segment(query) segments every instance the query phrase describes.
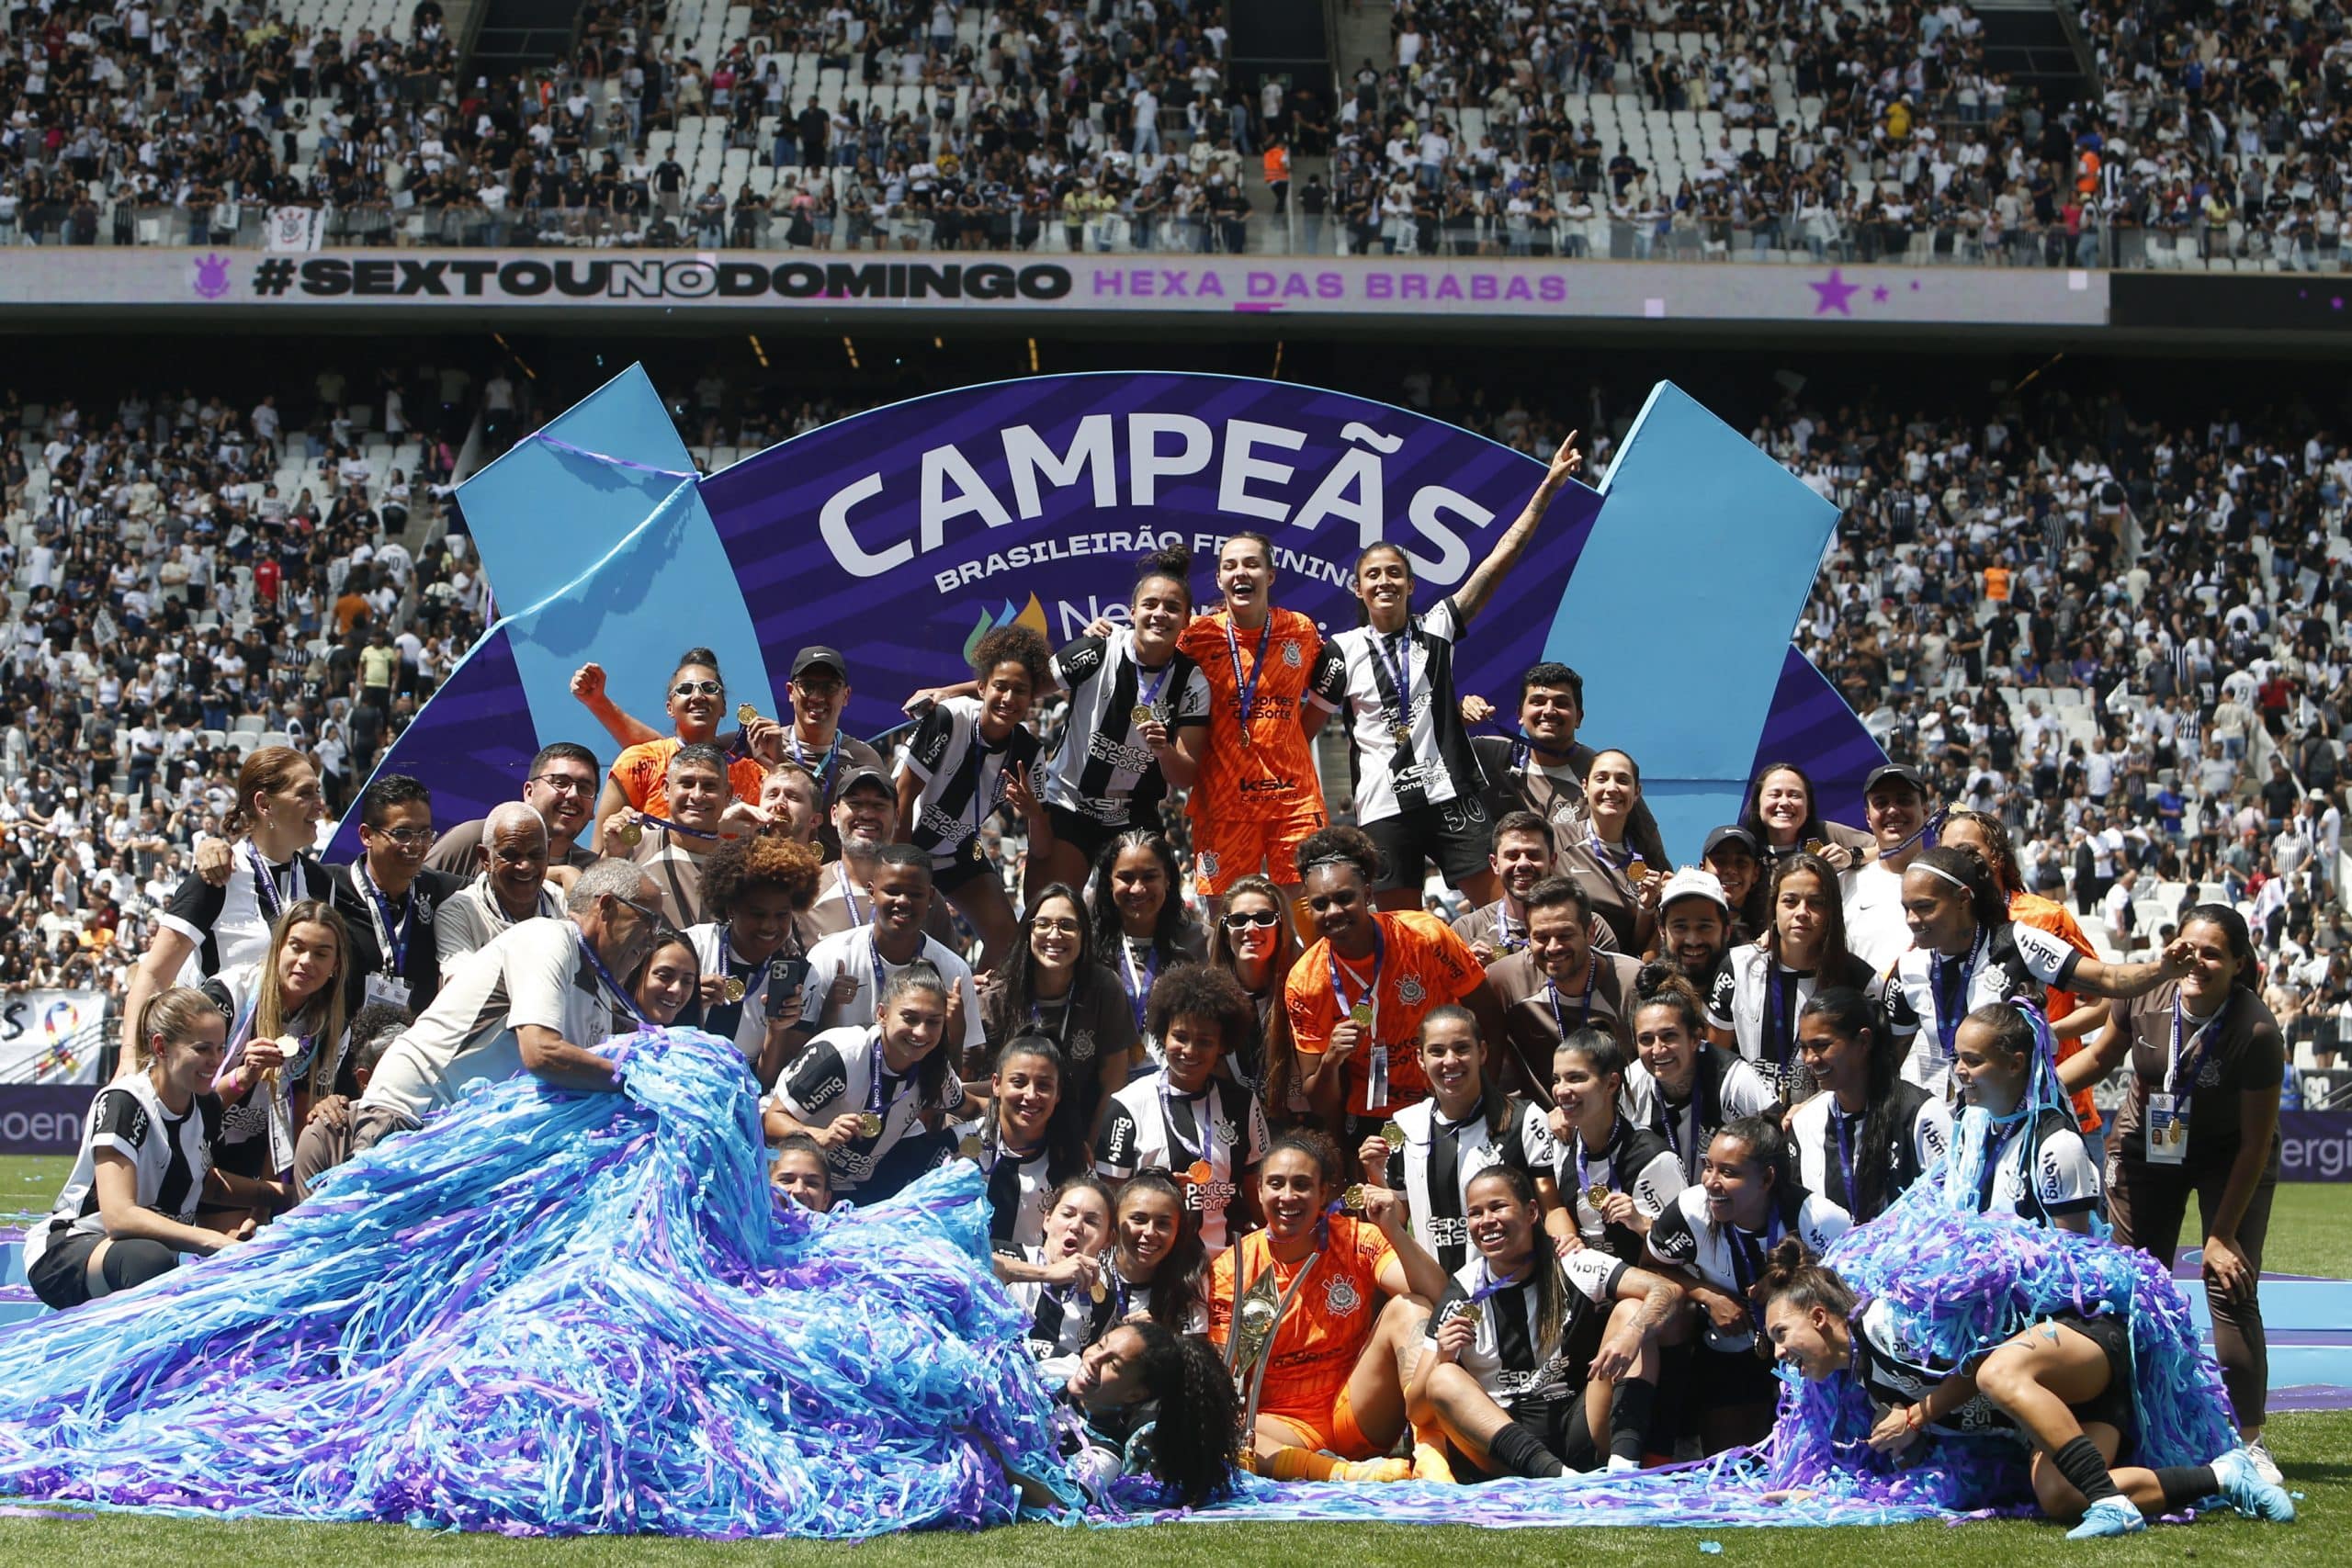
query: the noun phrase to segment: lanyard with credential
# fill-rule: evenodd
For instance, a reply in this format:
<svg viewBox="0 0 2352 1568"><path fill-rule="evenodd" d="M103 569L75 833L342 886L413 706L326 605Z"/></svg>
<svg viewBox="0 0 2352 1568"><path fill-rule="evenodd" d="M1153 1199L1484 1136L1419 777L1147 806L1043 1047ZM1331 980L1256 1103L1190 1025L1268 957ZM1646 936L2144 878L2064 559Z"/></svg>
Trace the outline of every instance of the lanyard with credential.
<svg viewBox="0 0 2352 1568"><path fill-rule="evenodd" d="M1579 1027L1589 1026L1590 1006L1598 974L1598 954L1596 951L1589 957L1587 976L1579 1006ZM1564 1040L1568 1032L1559 991L1555 981L1547 976L1545 982L1545 991L1555 1025Z"/></svg>
<svg viewBox="0 0 2352 1568"><path fill-rule="evenodd" d="M269 924L274 927L285 909L285 898L277 885L275 869L265 861L252 840L247 839L245 847L254 883L256 903L264 908Z"/></svg>
<svg viewBox="0 0 2352 1568"><path fill-rule="evenodd" d="M2174 1094L2177 1080L2183 1086L2178 1092L2193 1094L2206 1058L2234 998L2234 988L2224 999L2222 1008L2189 1037L2190 1051L2186 1072L2182 1072L2184 1012L2177 991L2172 1000L2170 1043L2163 1091Z"/></svg>
<svg viewBox="0 0 2352 1568"><path fill-rule="evenodd" d="M1375 946L1371 977L1364 991L1351 1003L1346 996L1338 950L1332 946L1328 952L1331 988L1340 1014L1363 1027L1367 1076L1365 1112L1369 1114L1388 1108L1388 1066L1385 1049L1378 1038L1380 978L1385 962L1385 934L1376 914L1373 919Z"/></svg>
<svg viewBox="0 0 2352 1568"><path fill-rule="evenodd" d="M1271 614L1260 635L1252 666L1245 681L1240 649L1229 612L1223 625L1233 667L1237 695L1239 732L1243 745L1251 744L1250 725L1254 710L1254 695L1265 668L1265 657L1272 628Z"/></svg>
<svg viewBox="0 0 2352 1568"><path fill-rule="evenodd" d="M617 999L640 1030L651 1029L653 1024L636 1001L606 965L584 934L575 926L573 931L577 945L611 997Z"/></svg>
<svg viewBox="0 0 2352 1568"><path fill-rule="evenodd" d="M1381 669L1389 676L1395 694L1395 710L1390 728L1400 749L1410 749L1412 650L1408 628L1397 635L1397 648L1393 660L1386 638L1375 630L1370 633L1371 647Z"/></svg>
<svg viewBox="0 0 2352 1568"><path fill-rule="evenodd" d="M1960 961L1956 985L1948 986L1946 961L1940 953L1930 953L1931 976L1937 1016L1937 1027L1941 1062L1948 1065L1956 1054L1956 1032L1967 1010L1968 989L1989 935L1981 929L1973 935L1968 953Z"/></svg>
<svg viewBox="0 0 2352 1568"><path fill-rule="evenodd" d="M407 895L406 908L398 922L393 921L390 903L375 882L364 861L354 866L389 973L396 976L405 975L408 939L414 921L415 903L413 890Z"/></svg>

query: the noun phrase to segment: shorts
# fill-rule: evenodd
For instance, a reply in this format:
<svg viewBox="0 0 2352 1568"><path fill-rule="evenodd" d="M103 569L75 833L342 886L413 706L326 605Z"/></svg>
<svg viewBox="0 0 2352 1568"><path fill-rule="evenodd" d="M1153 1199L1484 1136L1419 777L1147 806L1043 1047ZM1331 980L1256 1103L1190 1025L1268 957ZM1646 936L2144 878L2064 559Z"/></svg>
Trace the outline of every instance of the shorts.
<svg viewBox="0 0 2352 1568"><path fill-rule="evenodd" d="M1453 801L1413 807L1392 817L1359 824L1379 849L1385 869L1373 885L1374 892L1408 889L1418 894L1423 886L1426 863L1435 863L1448 886L1459 888L1465 881L1490 869L1491 823L1484 806L1473 794Z"/></svg>
<svg viewBox="0 0 2352 1568"><path fill-rule="evenodd" d="M2125 1450L2119 1450L2119 1463L2135 1431L2131 1337L2128 1321L2111 1313L2092 1316L2069 1313L2053 1315L2048 1322L2081 1334L2103 1350L2110 1371L2108 1387L2088 1402L2068 1406L2079 1424L2101 1423L2113 1427L2122 1436Z"/></svg>
<svg viewBox="0 0 2352 1568"><path fill-rule="evenodd" d="M996 868L978 845L977 839L966 839L952 854L944 857L935 854L931 858L933 890L944 895L956 891L983 876L995 876Z"/></svg>
<svg viewBox="0 0 2352 1568"><path fill-rule="evenodd" d="M1351 1461L1378 1458L1383 1450L1363 1434L1356 1421L1349 1390L1344 1384L1329 1412L1303 1411L1261 1407L1260 1415L1276 1417L1299 1429L1305 1440L1299 1445L1313 1450L1333 1453Z"/></svg>
<svg viewBox="0 0 2352 1568"><path fill-rule="evenodd" d="M1300 882L1295 855L1301 844L1328 823L1323 810L1314 809L1271 820L1242 818L1226 820L1214 817L1194 818L1195 892L1202 897L1221 897L1242 877L1261 873L1279 887Z"/></svg>
<svg viewBox="0 0 2352 1568"><path fill-rule="evenodd" d="M1781 1387L1770 1363L1758 1355L1752 1342L1746 1348L1726 1351L1702 1345L1694 1348L1689 1368L1688 1400L1693 1413L1710 1409L1776 1404Z"/></svg>
<svg viewBox="0 0 2352 1568"><path fill-rule="evenodd" d="M71 1234L54 1238L27 1269L27 1282L40 1301L53 1310L65 1311L92 1300L87 1281L87 1265L92 1255L105 1237L99 1235Z"/></svg>
<svg viewBox="0 0 2352 1568"><path fill-rule="evenodd" d="M1526 1428L1571 1472L1600 1469L1610 1456L1597 1444L1590 1431L1582 1388L1559 1397L1517 1401L1509 1412L1513 1424ZM1498 1472L1488 1472L1449 1441L1446 1445L1450 1465L1458 1481L1469 1482L1495 1478Z"/></svg>
<svg viewBox="0 0 2352 1568"><path fill-rule="evenodd" d="M1095 864L1103 850L1114 839L1129 829L1129 826L1113 826L1069 807L1049 804L1046 808L1057 841L1079 849L1090 869Z"/></svg>

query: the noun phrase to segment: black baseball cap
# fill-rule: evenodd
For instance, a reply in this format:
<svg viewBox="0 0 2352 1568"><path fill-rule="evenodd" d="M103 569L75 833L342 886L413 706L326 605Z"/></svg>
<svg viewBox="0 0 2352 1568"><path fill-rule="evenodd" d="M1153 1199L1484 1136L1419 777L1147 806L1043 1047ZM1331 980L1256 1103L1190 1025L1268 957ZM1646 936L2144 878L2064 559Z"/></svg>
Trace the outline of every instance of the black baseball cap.
<svg viewBox="0 0 2352 1568"><path fill-rule="evenodd" d="M828 668L846 681L846 664L839 650L824 646L811 646L801 649L796 655L791 667L791 677L796 680L813 666Z"/></svg>
<svg viewBox="0 0 2352 1568"><path fill-rule="evenodd" d="M1867 777L1864 789L1865 795L1877 789L1882 783L1892 780L1906 784L1924 798L1929 794L1928 784L1916 770L1905 764L1890 762L1872 770Z"/></svg>
<svg viewBox="0 0 2352 1568"><path fill-rule="evenodd" d="M1726 825L1714 828L1704 840L1702 860L1713 858L1720 848L1728 843L1744 848L1751 858L1762 859L1760 849L1753 833L1743 826Z"/></svg>
<svg viewBox="0 0 2352 1568"><path fill-rule="evenodd" d="M870 764L856 764L844 769L837 781L829 804L835 804L843 799L854 787L862 783L872 782L895 800L896 789L889 777L882 769Z"/></svg>

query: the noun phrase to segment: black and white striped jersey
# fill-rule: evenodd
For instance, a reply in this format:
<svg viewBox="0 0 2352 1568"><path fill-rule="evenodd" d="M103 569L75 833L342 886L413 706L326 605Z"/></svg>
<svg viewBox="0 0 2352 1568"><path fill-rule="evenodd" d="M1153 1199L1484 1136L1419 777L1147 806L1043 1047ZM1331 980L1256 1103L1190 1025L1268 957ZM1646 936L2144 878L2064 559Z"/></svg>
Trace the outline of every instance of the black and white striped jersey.
<svg viewBox="0 0 2352 1568"><path fill-rule="evenodd" d="M1136 656L1132 629L1123 627L1108 637L1080 637L1054 656L1053 671L1069 694L1069 707L1064 732L1047 763L1041 794L1047 804L1068 809L1114 829L1156 822L1156 807L1168 793L1168 784L1133 716L1137 706L1148 705L1160 715L1171 731L1208 726L1211 698L1208 680L1191 658L1177 652L1158 670L1143 668Z"/></svg>
<svg viewBox="0 0 2352 1568"><path fill-rule="evenodd" d="M978 727L982 708L977 697L955 696L937 701L897 755L900 777L910 773L922 782L910 841L930 853L937 869L946 868L1002 802L1006 768L1025 768L1035 761L1041 743L1027 728L1015 728L1001 745L991 748L979 736Z"/></svg>

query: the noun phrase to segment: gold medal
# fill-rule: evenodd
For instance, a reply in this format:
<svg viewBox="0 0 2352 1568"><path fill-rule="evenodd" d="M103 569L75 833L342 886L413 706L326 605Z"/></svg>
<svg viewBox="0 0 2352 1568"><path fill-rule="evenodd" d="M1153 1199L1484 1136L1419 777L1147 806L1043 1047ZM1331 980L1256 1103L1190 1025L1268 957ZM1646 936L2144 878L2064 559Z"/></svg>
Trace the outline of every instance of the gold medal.
<svg viewBox="0 0 2352 1568"><path fill-rule="evenodd" d="M1139 728L1154 721L1157 716L1149 704L1138 703L1131 709L1131 718L1133 725Z"/></svg>
<svg viewBox="0 0 2352 1568"><path fill-rule="evenodd" d="M1204 1186L1210 1183L1214 1177L1214 1168L1206 1160L1197 1160L1191 1163L1183 1173L1183 1179L1191 1185Z"/></svg>
<svg viewBox="0 0 2352 1568"><path fill-rule="evenodd" d="M1392 1120L1384 1123L1380 1131L1380 1137L1393 1147L1400 1147L1406 1142L1406 1134L1400 1123Z"/></svg>
<svg viewBox="0 0 2352 1568"><path fill-rule="evenodd" d="M1359 1025L1369 1028L1374 1021L1374 1009L1370 1000L1357 1002L1350 1010L1349 1016L1351 1021Z"/></svg>
<svg viewBox="0 0 2352 1568"><path fill-rule="evenodd" d="M1596 1181L1589 1184L1585 1194L1589 1205L1597 1211L1600 1209L1611 1195L1610 1189L1603 1183Z"/></svg>
<svg viewBox="0 0 2352 1568"><path fill-rule="evenodd" d="M1100 1304L1108 1301L1110 1293L1107 1284L1099 1278L1094 1280L1090 1289L1090 1295L1095 1303Z"/></svg>
<svg viewBox="0 0 2352 1568"><path fill-rule="evenodd" d="M965 1136L959 1143L958 1153L961 1157L977 1161L980 1159L984 1147L982 1139L978 1134Z"/></svg>
<svg viewBox="0 0 2352 1568"><path fill-rule="evenodd" d="M1480 1303L1466 1299L1456 1303L1448 1313L1449 1320L1466 1320L1476 1328L1482 1322L1483 1311Z"/></svg>
<svg viewBox="0 0 2352 1568"><path fill-rule="evenodd" d="M735 713L741 726L747 727L758 719L759 716L756 706L747 701L740 705Z"/></svg>
<svg viewBox="0 0 2352 1568"><path fill-rule="evenodd" d="M1351 1184L1343 1190L1341 1196L1341 1204L1343 1211L1352 1213L1360 1213L1363 1211L1366 1189L1363 1184Z"/></svg>
<svg viewBox="0 0 2352 1568"><path fill-rule="evenodd" d="M1410 750L1412 744L1410 730L1407 726L1400 724L1392 727L1391 733L1392 739L1398 750Z"/></svg>
<svg viewBox="0 0 2352 1568"><path fill-rule="evenodd" d="M642 841L644 835L644 829L639 822L632 820L623 825L619 831L619 837L624 844L631 848L638 847Z"/></svg>
<svg viewBox="0 0 2352 1568"><path fill-rule="evenodd" d="M1826 841L1819 840L1806 840L1804 847L1805 853L1816 856L1825 855L1829 846Z"/></svg>
<svg viewBox="0 0 2352 1568"><path fill-rule="evenodd" d="M741 1002L746 994L746 986L741 978L729 976L722 983L721 993L725 1001L730 1004Z"/></svg>
<svg viewBox="0 0 2352 1568"><path fill-rule="evenodd" d="M1637 888L1649 879L1649 869L1643 860L1637 857L1629 862L1625 869L1625 874L1629 883Z"/></svg>
<svg viewBox="0 0 2352 1568"><path fill-rule="evenodd" d="M858 1120L858 1136L870 1139L877 1137L883 1130L884 1119L880 1114L873 1111L860 1113Z"/></svg>

